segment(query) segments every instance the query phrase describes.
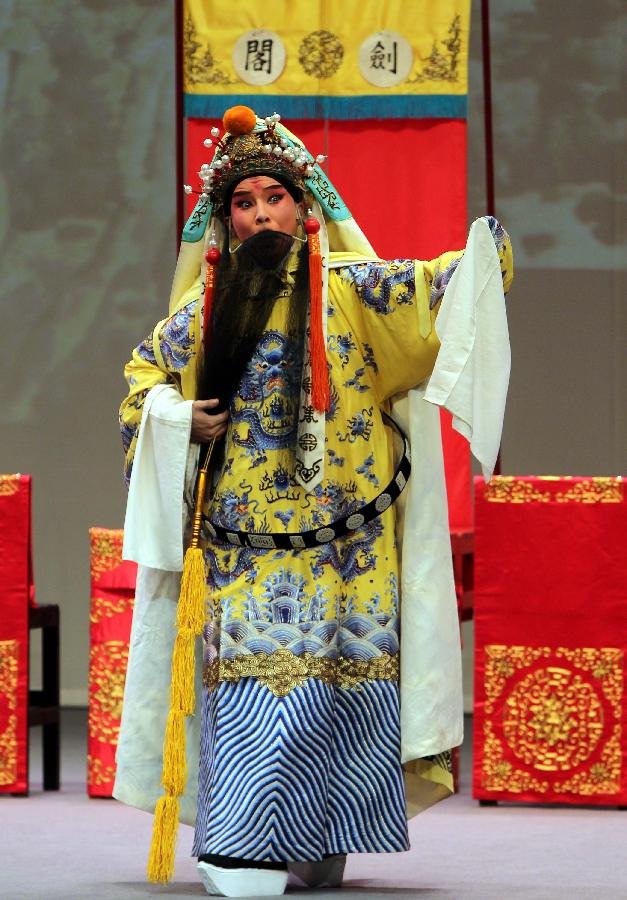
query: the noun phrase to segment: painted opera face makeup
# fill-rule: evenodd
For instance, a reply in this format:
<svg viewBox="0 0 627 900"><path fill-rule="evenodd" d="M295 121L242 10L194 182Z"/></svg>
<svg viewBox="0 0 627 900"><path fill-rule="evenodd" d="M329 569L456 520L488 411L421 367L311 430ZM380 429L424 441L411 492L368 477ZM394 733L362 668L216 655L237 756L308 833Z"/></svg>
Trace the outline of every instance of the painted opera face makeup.
<svg viewBox="0 0 627 900"><path fill-rule="evenodd" d="M232 226L238 239L242 242L260 232L266 230L283 232L284 234L295 235L297 230L297 204L287 189L273 178L265 175L257 175L242 180L235 189L232 196L230 210Z"/></svg>

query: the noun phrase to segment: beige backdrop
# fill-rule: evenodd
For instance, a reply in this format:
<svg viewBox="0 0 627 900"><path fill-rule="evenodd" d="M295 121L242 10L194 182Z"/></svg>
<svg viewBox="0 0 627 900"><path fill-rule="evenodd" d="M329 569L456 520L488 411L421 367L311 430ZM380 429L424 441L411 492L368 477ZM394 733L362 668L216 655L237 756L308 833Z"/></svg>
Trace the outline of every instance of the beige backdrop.
<svg viewBox="0 0 627 900"><path fill-rule="evenodd" d="M165 312L175 257L173 17L170 3L151 0L70 0L57 2L0 0L0 296L3 314L0 472L25 471L34 475L35 568L39 601L61 603L63 628L63 698L66 705L86 702L89 587L88 526L121 526L125 499L116 413L124 388L121 371L130 349ZM605 0L571 3L566 16L561 4L527 0L503 0L492 5L497 211L515 239L517 278L509 302L513 371L503 448L504 473L616 474L627 471L625 398L627 317L623 295L625 256L625 185L618 182L625 126L620 63L625 21L620 0ZM478 4L474 2L469 140L469 215L484 213L481 80ZM472 636L468 629L467 669Z"/></svg>

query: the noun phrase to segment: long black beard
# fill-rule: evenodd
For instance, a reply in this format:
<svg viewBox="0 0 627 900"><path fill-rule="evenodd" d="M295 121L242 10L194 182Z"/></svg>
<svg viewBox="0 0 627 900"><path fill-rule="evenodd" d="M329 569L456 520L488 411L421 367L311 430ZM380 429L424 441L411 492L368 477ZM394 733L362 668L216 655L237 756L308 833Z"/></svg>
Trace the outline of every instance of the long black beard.
<svg viewBox="0 0 627 900"><path fill-rule="evenodd" d="M293 243L293 237L275 232L263 232L241 245L236 254L229 254L227 245L223 246L213 305L211 340L204 354L198 380L197 399L219 398L219 410L228 409L245 370L263 334L276 300L284 293L286 286L284 263ZM305 335L309 292L308 247L304 243L299 250L297 268L294 274L294 287L288 300L287 335L301 353L301 372L302 368L302 349ZM264 268L259 265L259 258L265 263Z"/></svg>

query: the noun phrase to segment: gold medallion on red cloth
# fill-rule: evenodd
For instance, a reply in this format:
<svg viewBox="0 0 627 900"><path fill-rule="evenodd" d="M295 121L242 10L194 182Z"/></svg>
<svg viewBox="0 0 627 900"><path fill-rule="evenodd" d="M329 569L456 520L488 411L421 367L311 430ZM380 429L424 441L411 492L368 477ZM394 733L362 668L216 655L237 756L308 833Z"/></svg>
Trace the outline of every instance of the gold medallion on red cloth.
<svg viewBox="0 0 627 900"><path fill-rule="evenodd" d="M627 562L624 550L627 516L623 482L616 478L508 478L496 478L487 486L478 478L476 486L475 604L475 694L473 794L478 799L621 805L627 803L627 699L624 682L627 641Z"/></svg>
<svg viewBox="0 0 627 900"><path fill-rule="evenodd" d="M115 777L115 757L121 717L136 576L136 564L122 561L123 531L92 527L90 531L91 561L90 663L89 670L88 760L87 784L89 796L111 796Z"/></svg>

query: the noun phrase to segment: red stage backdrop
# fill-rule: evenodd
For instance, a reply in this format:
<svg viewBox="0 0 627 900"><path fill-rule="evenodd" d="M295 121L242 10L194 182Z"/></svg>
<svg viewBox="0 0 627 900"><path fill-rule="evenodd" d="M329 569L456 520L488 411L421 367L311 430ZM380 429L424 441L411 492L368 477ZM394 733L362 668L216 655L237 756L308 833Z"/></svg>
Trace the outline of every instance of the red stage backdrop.
<svg viewBox="0 0 627 900"><path fill-rule="evenodd" d="M466 236L466 111L469 2L412 0L408 3L364 6L354 0L338 5L318 3L288 7L274 0L262 5L248 0L234 7L223 0L186 0L181 6L181 64L185 144L184 181L196 187L200 164L211 160L202 143L227 107L240 103L251 105L261 117L277 111L313 154L322 153L329 157L324 169L381 258L433 258L445 251L464 248ZM467 442L451 429L449 416L443 417L443 436L451 528L464 529L472 526L470 464ZM188 200L187 214L192 212L194 198Z"/></svg>
<svg viewBox="0 0 627 900"><path fill-rule="evenodd" d="M479 799L601 805L627 804L627 698L625 690L625 655L627 651L627 504L623 482L616 478L573 478L499 477L486 486L481 478L476 480L475 519L475 650L473 796Z"/></svg>
<svg viewBox="0 0 627 900"><path fill-rule="evenodd" d="M26 793L28 789L28 701L29 679L29 604L34 603L31 558L31 477L26 475L0 475L0 793Z"/></svg>
<svg viewBox="0 0 627 900"><path fill-rule="evenodd" d="M94 797L111 797L115 775L115 755L119 732L130 635L137 565L122 559L123 530L92 528L90 532L90 561L91 583L89 693L87 782L88 795Z"/></svg>

